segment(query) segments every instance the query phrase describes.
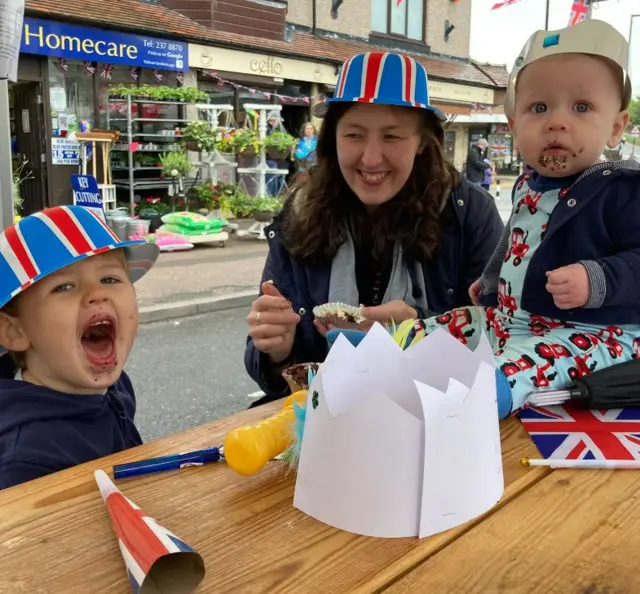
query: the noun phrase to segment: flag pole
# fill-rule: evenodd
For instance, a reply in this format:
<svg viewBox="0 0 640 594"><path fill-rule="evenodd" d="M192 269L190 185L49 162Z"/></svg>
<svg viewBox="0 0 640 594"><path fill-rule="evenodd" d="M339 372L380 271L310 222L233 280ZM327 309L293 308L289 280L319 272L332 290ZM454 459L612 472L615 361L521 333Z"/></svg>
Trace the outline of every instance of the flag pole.
<svg viewBox="0 0 640 594"><path fill-rule="evenodd" d="M546 0L546 4L545 21L545 31L549 31L549 22L550 4L550 0Z"/></svg>

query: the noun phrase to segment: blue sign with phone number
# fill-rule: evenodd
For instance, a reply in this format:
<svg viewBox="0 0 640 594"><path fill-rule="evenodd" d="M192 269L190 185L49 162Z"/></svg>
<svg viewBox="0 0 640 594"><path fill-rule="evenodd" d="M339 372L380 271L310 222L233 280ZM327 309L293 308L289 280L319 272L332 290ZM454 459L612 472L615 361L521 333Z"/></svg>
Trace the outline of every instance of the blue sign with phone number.
<svg viewBox="0 0 640 594"><path fill-rule="evenodd" d="M54 21L25 17L20 51L24 53L97 62L106 64L134 66L164 70L181 71L187 70L187 44L179 41L172 41L76 25Z"/></svg>

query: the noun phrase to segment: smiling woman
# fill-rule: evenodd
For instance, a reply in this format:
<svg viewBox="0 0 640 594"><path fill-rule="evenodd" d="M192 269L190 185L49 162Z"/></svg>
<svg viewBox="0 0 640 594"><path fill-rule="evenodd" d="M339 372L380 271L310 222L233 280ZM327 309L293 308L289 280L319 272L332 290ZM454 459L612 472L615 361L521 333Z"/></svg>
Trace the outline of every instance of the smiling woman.
<svg viewBox="0 0 640 594"><path fill-rule="evenodd" d="M344 64L337 81L335 96L315 112L324 119L317 146L317 166L307 182L293 188L283 210L267 231L270 249L264 271L261 295L254 303L248 318L250 328L245 360L248 372L268 395L259 403L286 395L287 385L280 372L293 363L322 362L327 354L326 332L329 328L313 318L313 308L331 301L354 306L363 305L367 325L375 321L402 321L470 303L469 288L480 275L504 228L492 198L478 187L470 186L444 158L444 114L429 105L427 73L411 57L389 53L359 54Z"/></svg>

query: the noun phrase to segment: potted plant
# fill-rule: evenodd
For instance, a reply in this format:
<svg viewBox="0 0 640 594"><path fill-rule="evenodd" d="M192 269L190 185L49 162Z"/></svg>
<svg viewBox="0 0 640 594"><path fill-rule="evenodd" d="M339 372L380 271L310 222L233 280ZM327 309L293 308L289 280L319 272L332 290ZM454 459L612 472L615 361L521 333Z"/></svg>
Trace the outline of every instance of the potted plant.
<svg viewBox="0 0 640 594"><path fill-rule="evenodd" d="M23 206L24 200L21 195L20 188L22 183L29 180L35 179L32 170L27 168L28 160L23 159L19 164L17 160L13 161L12 184L12 194L16 220L19 220L23 215Z"/></svg>
<svg viewBox="0 0 640 594"><path fill-rule="evenodd" d="M223 211L230 213L232 217L239 219L250 218L255 208L255 199L238 187L234 187L223 191L221 197L220 204Z"/></svg>
<svg viewBox="0 0 640 594"><path fill-rule="evenodd" d="M209 212L218 212L220 209L220 204L221 196L218 187L209 181L208 181L194 187L192 191L198 208L207 210Z"/></svg>
<svg viewBox="0 0 640 594"><path fill-rule="evenodd" d="M160 156L161 165L163 168L165 177L173 177L186 178L192 167L187 155L183 152L175 152L168 152Z"/></svg>
<svg viewBox="0 0 640 594"><path fill-rule="evenodd" d="M216 149L228 159L235 160L236 149L235 130L231 130L219 129L217 134L216 143Z"/></svg>
<svg viewBox="0 0 640 594"><path fill-rule="evenodd" d="M145 219L152 219L156 217L161 216L170 212L170 206L159 197L150 196L142 199L135 205L134 214Z"/></svg>
<svg viewBox="0 0 640 594"><path fill-rule="evenodd" d="M297 143L296 139L288 133L280 131L276 131L265 138L264 144L268 157L274 159L279 159L290 158Z"/></svg>
<svg viewBox="0 0 640 594"><path fill-rule="evenodd" d="M259 135L255 130L249 127L245 127L233 131L234 146L236 154L247 156L254 156L259 153L262 145Z"/></svg>
<svg viewBox="0 0 640 594"><path fill-rule="evenodd" d="M131 97L156 101L176 101L194 103L209 101L207 93L196 88L192 87L185 88L181 87L155 86L144 84L138 87L123 85L117 85L110 88L108 93L112 97L117 97L124 98Z"/></svg>
<svg viewBox="0 0 640 594"><path fill-rule="evenodd" d="M188 150L209 152L213 152L216 147L216 134L207 121L196 121L188 124L182 131L182 140Z"/></svg>
<svg viewBox="0 0 640 594"><path fill-rule="evenodd" d="M252 213L253 218L258 222L263 222L268 223L272 221L275 215L282 207L283 203L283 199L280 197L265 196L267 197L254 198L254 209Z"/></svg>

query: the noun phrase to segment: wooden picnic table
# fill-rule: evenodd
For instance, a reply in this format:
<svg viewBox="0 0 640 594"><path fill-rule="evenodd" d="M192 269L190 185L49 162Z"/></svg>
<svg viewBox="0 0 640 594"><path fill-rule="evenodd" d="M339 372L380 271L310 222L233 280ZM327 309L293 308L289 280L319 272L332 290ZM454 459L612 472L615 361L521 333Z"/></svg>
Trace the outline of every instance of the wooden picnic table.
<svg viewBox="0 0 640 594"><path fill-rule="evenodd" d="M293 593L396 592L559 593L640 592L638 535L624 526L633 526L639 515L640 475L632 471L552 471L544 467L525 468L519 463L523 456L537 457L537 451L518 421L512 418L501 424L505 485L504 498L489 513L456 529L428 538L380 539L364 537L333 529L293 508L294 474L275 461L255 476L242 478L222 463L124 480L117 483L125 495L202 554L207 571L198 593ZM220 444L229 429L261 420L280 409L281 403L273 403L0 492L0 593L82 594L131 592L110 519L94 481L94 469L110 471L114 464Z"/></svg>

